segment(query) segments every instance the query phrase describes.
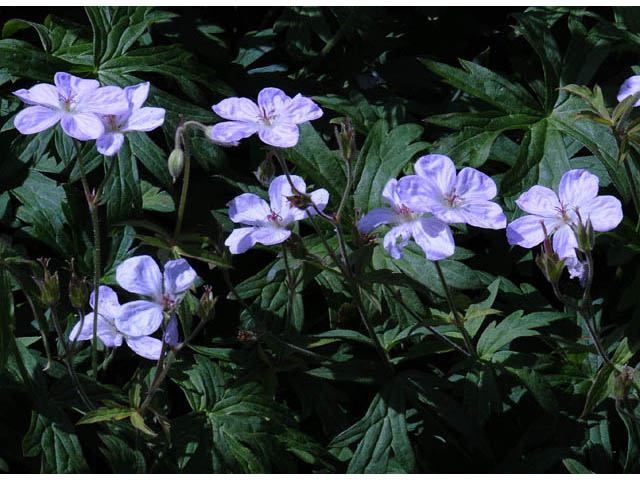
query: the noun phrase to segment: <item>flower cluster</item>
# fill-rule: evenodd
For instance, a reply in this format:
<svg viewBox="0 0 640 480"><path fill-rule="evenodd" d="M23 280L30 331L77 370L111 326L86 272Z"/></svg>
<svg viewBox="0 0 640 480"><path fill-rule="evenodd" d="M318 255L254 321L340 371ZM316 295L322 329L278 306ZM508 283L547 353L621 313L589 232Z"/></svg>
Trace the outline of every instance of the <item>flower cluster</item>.
<svg viewBox="0 0 640 480"><path fill-rule="evenodd" d="M109 287L100 285L99 290L97 335L107 347L116 347L121 345L124 338L129 347L140 356L150 359L158 359L161 353L162 341L151 336L161 327L166 314L170 320L166 326L164 339L167 344L175 346L178 342L178 331L175 311L186 292L198 276L184 259L173 260L166 262L163 275L155 261L151 257L144 255L130 258L119 265L116 271L116 280L125 290L149 297L149 300L137 300L120 305L116 293ZM71 341L93 339L93 324L94 312L87 315L74 326L70 334ZM90 305L95 310L95 292L91 292Z"/></svg>
<svg viewBox="0 0 640 480"><path fill-rule="evenodd" d="M151 131L164 123L165 110L161 108L141 107L147 98L150 86L148 82L122 89L115 86L101 86L97 80L83 79L64 72L57 72L54 77L54 84L37 84L29 89L21 89L12 93L30 106L19 112L14 119L14 125L21 134L34 134L45 130L60 122L63 131L69 136L78 140L95 140L98 151L104 155L111 156L118 152L124 141L124 133L132 131Z"/></svg>
<svg viewBox="0 0 640 480"><path fill-rule="evenodd" d="M506 227L506 218L500 206L490 200L498 194L495 183L491 178L475 169L466 167L457 174L453 161L445 155L432 154L420 157L414 167L416 174L388 181L382 194L383 198L394 209L376 208L366 214L359 222L358 229L361 233L369 233L381 224L390 224L394 227L385 235L383 245L392 257L398 259L402 257L402 250L412 236L429 260L440 260L454 254L455 245L448 223L465 223L483 228L500 229ZM400 237L400 245L396 244Z"/></svg>

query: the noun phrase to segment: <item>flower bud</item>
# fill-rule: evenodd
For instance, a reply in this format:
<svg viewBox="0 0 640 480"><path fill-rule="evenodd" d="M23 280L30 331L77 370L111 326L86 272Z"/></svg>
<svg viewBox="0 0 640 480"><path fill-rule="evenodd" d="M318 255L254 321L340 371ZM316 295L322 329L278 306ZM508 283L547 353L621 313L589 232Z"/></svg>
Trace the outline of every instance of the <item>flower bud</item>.
<svg viewBox="0 0 640 480"><path fill-rule="evenodd" d="M216 300L212 293L212 287L208 285L204 285L204 292L200 299L197 314L202 320L208 321L214 318L215 314L215 306Z"/></svg>
<svg viewBox="0 0 640 480"><path fill-rule="evenodd" d="M554 284L558 283L565 265L565 259L560 259L557 253L553 251L549 237L544 222L540 222L544 233L544 237L542 251L535 259L536 263L545 277L550 283Z"/></svg>
<svg viewBox="0 0 640 480"><path fill-rule="evenodd" d="M184 154L183 150L179 148L175 148L171 153L168 159L168 168L169 172L172 177L174 183L181 174L184 166Z"/></svg>
<svg viewBox="0 0 640 480"><path fill-rule="evenodd" d="M259 165L257 170L253 172L258 181L265 187L269 185L272 181L275 175L275 168L270 156L269 156Z"/></svg>
<svg viewBox="0 0 640 480"><path fill-rule="evenodd" d="M350 125L350 120L347 116L343 121L340 119L333 119L330 123L338 124L334 127L334 131L338 144L339 148L344 159L350 160L356 152L355 135L355 129ZM337 125L339 125L339 129Z"/></svg>
<svg viewBox="0 0 640 480"><path fill-rule="evenodd" d="M577 240L578 248L584 252L591 251L595 245L595 233L590 219L587 219L586 224L583 224L580 214L576 211L578 215L579 221L577 224L572 224L571 227L575 235Z"/></svg>
<svg viewBox="0 0 640 480"><path fill-rule="evenodd" d="M43 279L34 279L40 288L41 292L41 300L44 305L48 307L52 307L58 303L60 297L59 280L57 271L52 276L48 270L48 266L50 259L39 258L38 260L41 264L43 268Z"/></svg>
<svg viewBox="0 0 640 480"><path fill-rule="evenodd" d="M89 295L87 286L86 277L81 279L76 275L74 263L74 259L71 259L70 265L71 275L68 288L69 301L74 308L82 308L86 304Z"/></svg>

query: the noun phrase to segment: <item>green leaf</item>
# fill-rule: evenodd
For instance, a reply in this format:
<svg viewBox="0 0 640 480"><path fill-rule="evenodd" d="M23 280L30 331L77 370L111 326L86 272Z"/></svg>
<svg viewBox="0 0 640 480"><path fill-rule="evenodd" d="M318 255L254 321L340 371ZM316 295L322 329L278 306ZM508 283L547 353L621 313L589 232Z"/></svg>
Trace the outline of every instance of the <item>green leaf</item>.
<svg viewBox="0 0 640 480"><path fill-rule="evenodd" d="M532 369L527 367L519 368L506 367L508 371L517 376L523 383L531 393L535 399L542 407L546 411L556 413L559 408L558 402L552 390L546 380L544 376Z"/></svg>
<svg viewBox="0 0 640 480"><path fill-rule="evenodd" d="M211 409L215 404L224 394L225 379L221 370L217 365L207 358L200 355L194 356L195 363L187 368L171 370L171 379L179 385L183 392L191 408L195 412L203 412Z"/></svg>
<svg viewBox="0 0 640 480"><path fill-rule="evenodd" d="M172 197L166 191L161 191L158 187L154 186L148 182L142 180L140 186L142 197L142 209L147 210L161 212L171 212L175 211L175 205Z"/></svg>
<svg viewBox="0 0 640 480"><path fill-rule="evenodd" d="M591 471L582 464L576 460L571 458L563 458L563 463L568 472L574 474L592 474L595 473Z"/></svg>
<svg viewBox="0 0 640 480"><path fill-rule="evenodd" d="M103 444L99 449L105 457L114 474L146 473L146 463L143 455L140 451L135 449L130 446L122 439L114 435L99 433L98 435Z"/></svg>
<svg viewBox="0 0 640 480"><path fill-rule="evenodd" d="M0 372L4 371L7 360L9 356L9 351L14 340L14 308L13 297L9 275L5 268L0 265L0 295L3 300L0 306Z"/></svg>
<svg viewBox="0 0 640 480"><path fill-rule="evenodd" d="M107 216L110 222L128 218L139 213L142 206L142 198L138 173L136 162L126 142L121 148L116 157L110 159L111 162L117 162L104 187L104 203L106 204Z"/></svg>
<svg viewBox="0 0 640 480"><path fill-rule="evenodd" d="M168 188L172 183L167 167L167 156L164 151L153 142L149 137L146 132L128 132L127 137L132 156L141 161L145 168L159 181L163 187Z"/></svg>
<svg viewBox="0 0 640 480"><path fill-rule="evenodd" d="M598 372L588 393L584 407L580 417L584 417L590 413L595 407L610 396L613 391L614 385L614 367L608 363L602 366Z"/></svg>
<svg viewBox="0 0 640 480"><path fill-rule="evenodd" d="M91 411L84 415L76 424L77 425L88 424L107 421L115 421L124 419L130 417L134 411L136 410L128 407L103 407Z"/></svg>
<svg viewBox="0 0 640 480"><path fill-rule="evenodd" d="M404 166L412 160L415 154L425 149L427 145L425 142L417 142L423 131L423 127L415 124L404 124L391 129L385 120L379 120L372 128L359 153L358 158L354 171L354 184L356 185L354 193L354 205L362 211L367 211L383 204L382 193L385 185L389 179L397 177Z"/></svg>
<svg viewBox="0 0 640 480"><path fill-rule="evenodd" d="M11 39L0 40L0 67L7 70L12 75L42 82L51 83L56 72L61 71L68 71L72 70L72 65L51 55L34 48L31 44L23 41Z"/></svg>
<svg viewBox="0 0 640 480"><path fill-rule="evenodd" d="M143 418L137 411L132 411L129 417L131 424L138 430L149 436L154 437L158 435L146 425Z"/></svg>

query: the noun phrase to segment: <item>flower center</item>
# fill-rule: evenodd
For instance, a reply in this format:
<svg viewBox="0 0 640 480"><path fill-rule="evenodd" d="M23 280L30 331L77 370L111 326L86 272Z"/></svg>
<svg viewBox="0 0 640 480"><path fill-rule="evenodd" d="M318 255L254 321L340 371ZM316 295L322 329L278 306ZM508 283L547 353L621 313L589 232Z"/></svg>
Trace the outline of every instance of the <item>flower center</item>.
<svg viewBox="0 0 640 480"><path fill-rule="evenodd" d="M565 224L569 224L573 223L576 219L576 215L571 212L568 205L563 205L565 204L560 203L560 208L556 207L556 211L558 212L558 218L561 222ZM579 214L576 208L574 208L575 213L579 215Z"/></svg>
<svg viewBox="0 0 640 480"><path fill-rule="evenodd" d="M261 107L262 112L259 118L266 126L271 126L273 121L277 118L277 116L274 108L269 111L266 110L265 107Z"/></svg>
<svg viewBox="0 0 640 480"><path fill-rule="evenodd" d="M461 206L463 202L463 197L456 193L456 188L454 187L451 192L444 194L444 203L447 207L452 208L457 208Z"/></svg>
<svg viewBox="0 0 640 480"><path fill-rule="evenodd" d="M271 214L268 215L267 218L268 221L274 224L274 226L279 226L279 222L281 222L283 220L281 216L278 214L272 211Z"/></svg>
<svg viewBox="0 0 640 480"><path fill-rule="evenodd" d="M162 304L164 308L172 308L175 304L175 299L172 295L167 293L162 296Z"/></svg>
<svg viewBox="0 0 640 480"><path fill-rule="evenodd" d="M398 213L404 217L409 217L411 214L412 213L410 209L404 204L401 204L403 205L399 208Z"/></svg>
<svg viewBox="0 0 640 480"><path fill-rule="evenodd" d="M67 97L63 96L65 95L59 94L59 100L62 104L62 106L65 112L70 112L75 104L75 99L76 95L75 94L71 94Z"/></svg>

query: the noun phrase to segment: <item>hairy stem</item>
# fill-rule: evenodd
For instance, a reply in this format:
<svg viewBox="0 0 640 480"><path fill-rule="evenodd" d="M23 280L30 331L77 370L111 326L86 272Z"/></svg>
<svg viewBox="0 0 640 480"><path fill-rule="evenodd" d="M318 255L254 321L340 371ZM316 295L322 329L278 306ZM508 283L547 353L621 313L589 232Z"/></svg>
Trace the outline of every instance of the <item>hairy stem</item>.
<svg viewBox="0 0 640 480"><path fill-rule="evenodd" d="M460 332L466 345L467 349L473 358L477 358L477 354L471 338L464 325L464 319L458 311L455 305L451 291L447 283L440 265L438 261L434 261L438 274L445 292L447 301L454 318L454 323Z"/></svg>
<svg viewBox="0 0 640 480"><path fill-rule="evenodd" d="M94 300L93 331L91 360L92 358L92 377L97 380L97 327L99 304L99 287L101 275L101 252L100 229L98 214L98 207L100 199L97 193L91 193L87 179L81 147L78 140L73 139L75 147L77 151L79 170L81 176L81 180L89 210L93 229L94 240L93 259L93 278Z"/></svg>
<svg viewBox="0 0 640 480"><path fill-rule="evenodd" d="M292 278L292 273L289 264L288 259L288 255L285 243L282 243L282 251L286 274L287 290L288 288L287 302L285 320L284 333L284 337L287 338L290 330L292 319L293 299L295 288L294 282Z"/></svg>
<svg viewBox="0 0 640 480"><path fill-rule="evenodd" d="M188 143L185 135L183 134L185 126L183 124L176 132L176 142L182 141L184 155L184 170L182 188L176 224L174 234L174 239L178 238L181 232L188 192L190 177L190 156ZM180 145L177 142L176 145Z"/></svg>

